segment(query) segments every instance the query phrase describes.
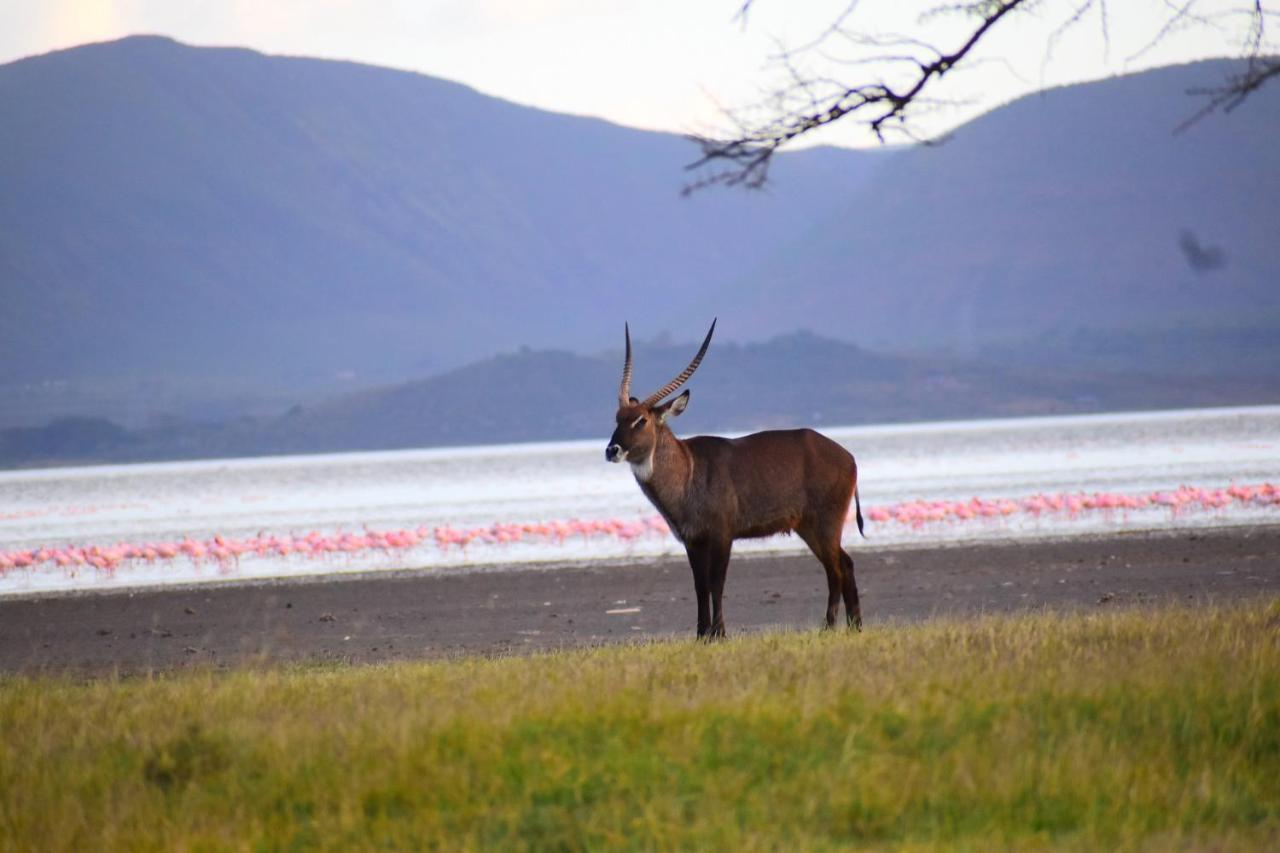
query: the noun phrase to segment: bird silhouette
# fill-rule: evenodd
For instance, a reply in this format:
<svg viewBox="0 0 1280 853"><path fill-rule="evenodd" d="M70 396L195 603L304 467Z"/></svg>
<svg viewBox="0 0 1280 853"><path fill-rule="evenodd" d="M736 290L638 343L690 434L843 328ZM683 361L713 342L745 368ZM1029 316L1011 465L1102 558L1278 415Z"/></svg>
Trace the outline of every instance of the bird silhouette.
<svg viewBox="0 0 1280 853"><path fill-rule="evenodd" d="M1183 230L1180 234L1178 242L1188 264L1195 272L1200 274L1222 268L1226 263L1226 255L1224 250L1217 246L1203 246L1194 233L1188 230Z"/></svg>

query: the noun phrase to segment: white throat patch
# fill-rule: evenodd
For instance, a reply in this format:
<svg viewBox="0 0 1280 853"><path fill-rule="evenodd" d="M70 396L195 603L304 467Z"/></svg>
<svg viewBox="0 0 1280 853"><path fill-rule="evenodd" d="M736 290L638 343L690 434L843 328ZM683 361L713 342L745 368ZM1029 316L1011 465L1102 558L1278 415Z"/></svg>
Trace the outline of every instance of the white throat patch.
<svg viewBox="0 0 1280 853"><path fill-rule="evenodd" d="M654 452L652 451L642 460L628 460L635 478L641 482L647 482L652 478L654 470Z"/></svg>

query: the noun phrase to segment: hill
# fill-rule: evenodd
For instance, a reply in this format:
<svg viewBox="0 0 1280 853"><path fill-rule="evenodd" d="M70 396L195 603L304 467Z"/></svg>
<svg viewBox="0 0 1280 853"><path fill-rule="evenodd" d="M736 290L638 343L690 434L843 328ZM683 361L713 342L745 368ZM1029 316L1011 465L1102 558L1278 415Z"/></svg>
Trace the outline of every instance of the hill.
<svg viewBox="0 0 1280 853"><path fill-rule="evenodd" d="M967 124L941 145L910 149L891 159L814 236L750 278L714 293L706 301L743 335L764 334L799 325L882 348L929 348L974 353L993 345L1087 332L1106 336L1260 325L1280 339L1280 240L1275 239L1280 211L1280 86L1265 87L1231 114L1209 116L1178 134L1175 130L1200 104L1187 91L1219 82L1234 64L1211 61L1151 71L1029 95Z"/></svg>
<svg viewBox="0 0 1280 853"><path fill-rule="evenodd" d="M0 125L0 385L27 392L31 422L53 411L40 400L77 394L114 416L141 421L127 405L110 412L112 396L186 409L211 394L298 395L433 374L521 345L592 350L610 343L624 314L671 318L708 287L732 281L822 220L865 179L876 156L829 149L801 152L784 158L777 190L767 196L720 193L682 199L679 191L694 149L682 138L526 108L422 75L341 62L267 56L247 50L198 48L157 37L135 37L30 58L0 67L0 115L22 117Z"/></svg>
<svg viewBox="0 0 1280 853"><path fill-rule="evenodd" d="M782 156L768 192L678 192L695 149L682 138L526 108L422 75L347 63L186 46L164 38L134 37L0 65L0 112L21 119L0 123L0 411L5 458L148 458L590 436L612 394L617 355L589 356L615 346L623 319L652 332L722 319L717 355L733 372L708 365L687 428L744 428L788 422L852 422L1277 400L1273 371L1280 354L1280 243L1273 232L1280 219L1280 85L1263 89L1236 111L1172 132L1195 107L1185 90L1217 80L1230 65L1211 61L1052 90L991 111L939 146L870 153L817 148Z"/></svg>
<svg viewBox="0 0 1280 853"><path fill-rule="evenodd" d="M66 418L41 427L0 429L0 466L241 456L597 438L603 443L611 431L622 358L620 350L586 357L565 351L524 349L499 355L428 379L345 394L294 407L283 415L203 423L177 421L130 431L104 419ZM1147 373L1072 370L1061 365L886 355L809 333L796 333L753 344L718 340L688 386L693 394L689 410L673 425L679 435L775 428L1240 404L1280 398L1280 374L1247 363L1235 371ZM697 346L693 341L675 345L666 339L637 343L633 390L642 395L662 385L683 368Z"/></svg>

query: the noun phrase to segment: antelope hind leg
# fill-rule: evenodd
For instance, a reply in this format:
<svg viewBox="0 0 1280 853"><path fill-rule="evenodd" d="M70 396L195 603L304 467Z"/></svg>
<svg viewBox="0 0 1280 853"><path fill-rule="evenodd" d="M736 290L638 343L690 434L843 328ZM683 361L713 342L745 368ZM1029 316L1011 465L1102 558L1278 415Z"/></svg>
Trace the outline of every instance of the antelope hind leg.
<svg viewBox="0 0 1280 853"><path fill-rule="evenodd" d="M858 631L862 631L862 621L859 598L856 583L853 559L841 548L840 553L840 559L842 570L842 588L845 606L847 625Z"/></svg>

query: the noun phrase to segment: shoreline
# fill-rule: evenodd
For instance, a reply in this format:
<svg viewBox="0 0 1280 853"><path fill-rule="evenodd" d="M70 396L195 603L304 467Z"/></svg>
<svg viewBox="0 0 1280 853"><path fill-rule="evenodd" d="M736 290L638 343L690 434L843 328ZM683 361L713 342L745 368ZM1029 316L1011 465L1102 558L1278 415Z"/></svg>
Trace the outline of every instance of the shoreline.
<svg viewBox="0 0 1280 853"><path fill-rule="evenodd" d="M493 573L497 571L559 571L589 566L648 565L670 560L684 563L685 557L679 542L669 536L662 552L645 552L595 557L559 555L542 558L505 558L499 553L485 553L474 561L415 566L352 567L348 570L318 564L312 571L304 564L282 574L278 569L244 573L212 569L209 575L177 580L138 580L136 584L93 581L80 587L54 587L10 590L3 587L4 576L0 574L0 602L77 596L122 596L166 590L192 590L232 587L270 587L287 584L336 583L403 576L445 576ZM859 551L910 551L914 549L997 547L1015 544L1050 543L1137 536L1148 537L1235 530L1280 528L1280 518L1273 522L1266 517L1237 517L1233 519L1210 515L1183 515L1180 525L1162 524L1137 525L1111 529L1042 529L994 528L964 538L946 534L951 530L930 525L904 539L891 534L885 541L870 537L859 538L846 531L845 546L855 558ZM809 551L796 539L779 535L736 544L733 561L809 556Z"/></svg>
<svg viewBox="0 0 1280 853"><path fill-rule="evenodd" d="M0 673L66 672L88 674L163 672L188 668L314 662L376 663L476 655L506 655L630 641L692 637L695 612L689 570L682 556L531 566L497 566L462 572L421 569L127 590L0 598ZM1243 527L1139 531L1087 537L882 547L860 544L848 549L854 559L867 629L902 621L1043 609L1068 610L1174 602L1194 604L1259 596L1280 597L1280 524ZM812 555L762 554L737 557L731 562L725 602L729 633L818 628L825 608L826 578Z"/></svg>
<svg viewBox="0 0 1280 853"><path fill-rule="evenodd" d="M228 575L171 582L146 582L116 586L92 586L76 588L55 588L10 592L0 589L0 603L60 598L131 596L168 591L198 593L203 590L248 587L274 588L308 584L361 582L414 578L424 579L500 573L542 573L586 568L607 570L611 567L660 565L671 561L685 566L685 557L678 542L673 541L669 553L610 556L595 558L555 557L529 560L503 560L494 555L469 563L365 569L343 569L323 568L286 574ZM881 544L870 538L845 538L843 545L857 561L860 553L881 553L1051 545L1107 540L1177 538L1181 536L1271 529L1280 530L1280 518L1274 523L1261 523L1255 519L1241 519L1234 522L1205 517L1203 523L1180 526L1138 526L1118 530L1051 531L1047 532L1006 530L965 538L930 537L926 534L916 541L898 539ZM779 536L753 542L777 541L784 544L776 548L735 549L732 559L735 565L755 560L811 559L811 553L795 538Z"/></svg>

